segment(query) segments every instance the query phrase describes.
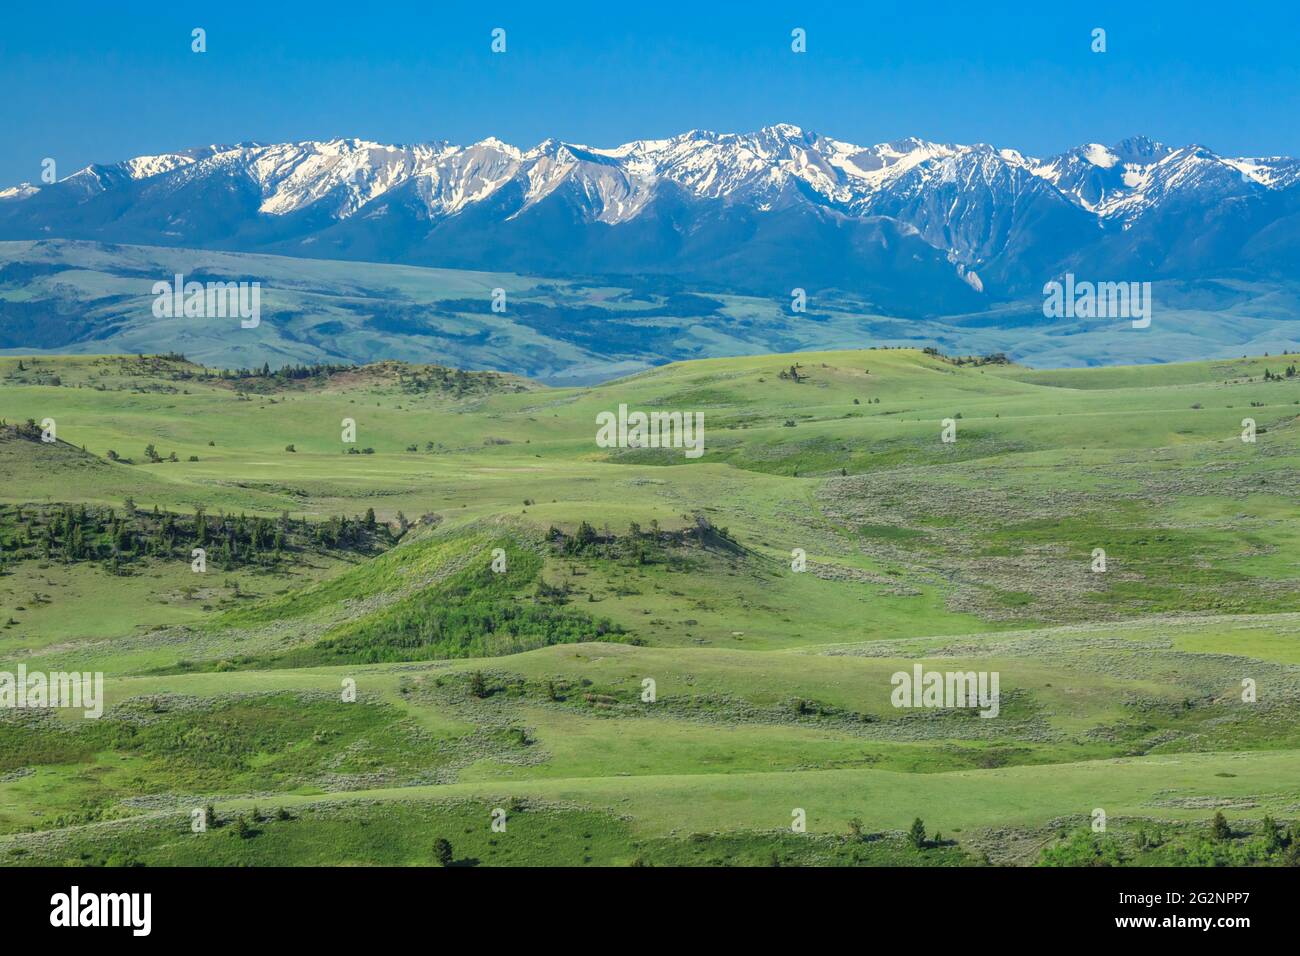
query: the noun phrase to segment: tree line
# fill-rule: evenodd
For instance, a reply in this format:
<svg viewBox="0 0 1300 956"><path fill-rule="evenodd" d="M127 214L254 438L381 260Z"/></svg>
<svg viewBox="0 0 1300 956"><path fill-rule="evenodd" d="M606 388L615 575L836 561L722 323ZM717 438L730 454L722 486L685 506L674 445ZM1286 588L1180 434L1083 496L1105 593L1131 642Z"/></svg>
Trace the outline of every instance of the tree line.
<svg viewBox="0 0 1300 956"><path fill-rule="evenodd" d="M278 567L288 553L309 549L372 553L390 546L398 535L376 520L372 508L362 517L334 516L321 522L292 517L285 511L278 518L225 514L209 515L201 506L190 516L160 510L156 505L150 512L139 508L128 498L123 509L89 507L85 505L23 506L0 510L0 569L9 561L34 559L69 562L101 561L113 573L123 573L128 565L147 558L191 560L193 548L204 548L207 560L225 571L248 566Z"/></svg>

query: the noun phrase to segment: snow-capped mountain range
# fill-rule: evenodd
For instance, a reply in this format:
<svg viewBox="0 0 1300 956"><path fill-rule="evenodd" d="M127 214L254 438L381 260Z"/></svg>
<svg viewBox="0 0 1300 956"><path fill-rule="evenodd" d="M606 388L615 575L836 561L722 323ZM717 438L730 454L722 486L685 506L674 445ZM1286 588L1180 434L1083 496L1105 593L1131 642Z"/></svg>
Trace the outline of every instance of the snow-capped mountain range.
<svg viewBox="0 0 1300 956"><path fill-rule="evenodd" d="M465 147L442 142L397 147L356 140L206 147L83 169L53 184L0 189L0 239L71 238L566 275L622 273L667 274L709 285L767 292L799 287L844 289L906 311L962 311L1021 295L1064 271L1093 272L1106 279L1151 279L1246 273L1300 277L1300 160L1282 157L1225 158L1202 146L1170 147L1139 136L1108 147L1091 143L1045 159L994 146L940 144L914 139L862 147L782 124L746 134L689 133L605 149L548 140L526 151L492 138Z"/></svg>

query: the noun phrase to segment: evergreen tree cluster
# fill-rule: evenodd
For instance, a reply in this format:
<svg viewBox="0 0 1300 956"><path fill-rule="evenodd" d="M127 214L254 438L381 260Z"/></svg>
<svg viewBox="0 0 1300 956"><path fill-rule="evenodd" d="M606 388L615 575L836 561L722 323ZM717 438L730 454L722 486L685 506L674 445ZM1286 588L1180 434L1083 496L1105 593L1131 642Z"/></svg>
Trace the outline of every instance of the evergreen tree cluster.
<svg viewBox="0 0 1300 956"><path fill-rule="evenodd" d="M600 532L584 519L572 535L552 526L545 537L554 552L570 557L588 556L640 564L666 564L680 570L686 567L682 555L673 552L693 546L735 553L743 550L726 528L717 528L702 514L683 516L693 523L687 527L676 531L667 531L660 528L657 520L652 520L646 530L637 522L631 522L626 535L615 535L606 524Z"/></svg>
<svg viewBox="0 0 1300 956"><path fill-rule="evenodd" d="M364 518L337 516L318 522L290 517L286 511L278 518L227 514L209 515L201 508L190 517L169 512L138 510L129 498L123 510L88 507L84 505L28 506L0 509L0 568L10 561L29 560L73 562L100 561L115 573L124 573L128 565L146 558L190 560L192 548L204 548L211 565L224 570L250 566L277 567L288 553L309 548L374 554L394 541L387 527L377 522L371 509Z"/></svg>

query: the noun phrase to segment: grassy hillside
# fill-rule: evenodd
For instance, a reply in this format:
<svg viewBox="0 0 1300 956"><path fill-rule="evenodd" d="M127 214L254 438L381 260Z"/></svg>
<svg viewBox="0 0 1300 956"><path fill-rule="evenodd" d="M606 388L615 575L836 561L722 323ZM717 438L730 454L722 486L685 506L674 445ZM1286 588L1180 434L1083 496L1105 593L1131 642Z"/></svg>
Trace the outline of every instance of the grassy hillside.
<svg viewBox="0 0 1300 956"><path fill-rule="evenodd" d="M433 863L433 839L449 839L459 863L916 865L1287 862L1300 801L1300 381L1296 354L1173 365L1049 371L896 348L703 360L667 365L595 387L552 388L511 376L390 362L268 374L224 372L171 356L0 357L0 669L103 671L107 710L98 721L70 711L0 710L0 862L22 863ZM704 452L597 444L597 415L628 409L703 414ZM999 674L999 709L895 707L892 675L922 670ZM190 814L211 805L213 826L194 834ZM930 834L918 847L903 835L917 816ZM1208 829L1216 810L1229 817L1232 837ZM1101 835L1088 828L1097 808L1110 821Z"/></svg>
<svg viewBox="0 0 1300 956"><path fill-rule="evenodd" d="M499 369L565 385L598 382L667 362L726 356L860 347L863 342L965 353L1003 353L1043 367L1161 362L1300 349L1296 317L1300 286L1286 281L1203 280L1155 283L1153 323L1134 331L1127 320L1045 320L1041 296L965 315L899 319L872 302L841 292L815 295L796 313L789 294L767 297L737 294L729 287L700 287L666 276L565 278L59 240L0 242L0 354L182 353L213 365L255 367L302 363L373 362L389 359L445 363L468 369ZM260 282L261 324L243 330L237 320L154 317L152 287L179 274L195 281ZM498 311L493 308L494 289L505 293Z"/></svg>

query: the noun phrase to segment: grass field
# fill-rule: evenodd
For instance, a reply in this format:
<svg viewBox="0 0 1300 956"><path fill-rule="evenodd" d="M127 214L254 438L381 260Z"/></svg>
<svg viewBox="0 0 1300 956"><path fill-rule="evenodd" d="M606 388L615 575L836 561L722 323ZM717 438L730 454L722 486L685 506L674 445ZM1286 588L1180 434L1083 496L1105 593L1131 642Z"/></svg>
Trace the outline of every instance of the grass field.
<svg viewBox="0 0 1300 956"><path fill-rule="evenodd" d="M387 363L300 375L226 374L171 356L0 356L0 672L103 672L105 709L97 720L75 709L0 708L0 861L9 864L436 864L435 840L449 841L452 865L1016 865L1282 863L1300 859L1300 389L1296 355L1151 366L1046 371L897 348L689 361L591 387L551 388L514 376ZM629 410L702 413L704 451L597 443L597 415ZM897 707L895 675L923 672L997 675L997 716L982 718L974 700Z"/></svg>

